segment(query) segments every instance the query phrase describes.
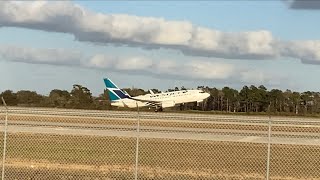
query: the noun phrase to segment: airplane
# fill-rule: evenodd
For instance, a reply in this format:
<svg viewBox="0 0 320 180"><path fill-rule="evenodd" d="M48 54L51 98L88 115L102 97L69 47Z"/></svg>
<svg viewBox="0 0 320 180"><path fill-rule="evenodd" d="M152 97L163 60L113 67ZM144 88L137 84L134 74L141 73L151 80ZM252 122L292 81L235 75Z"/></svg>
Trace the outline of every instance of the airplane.
<svg viewBox="0 0 320 180"><path fill-rule="evenodd" d="M125 91L120 89L108 78L104 78L104 82L108 91L109 98L112 106L132 108L137 108L137 106L142 107L149 107L149 110L151 107L155 108L155 112L161 111L165 108L173 107L177 105L191 102L195 102L199 103L210 96L210 94L205 92L202 90L184 90L169 92L159 93L155 93L151 90L149 90L150 94L143 95L132 97Z"/></svg>

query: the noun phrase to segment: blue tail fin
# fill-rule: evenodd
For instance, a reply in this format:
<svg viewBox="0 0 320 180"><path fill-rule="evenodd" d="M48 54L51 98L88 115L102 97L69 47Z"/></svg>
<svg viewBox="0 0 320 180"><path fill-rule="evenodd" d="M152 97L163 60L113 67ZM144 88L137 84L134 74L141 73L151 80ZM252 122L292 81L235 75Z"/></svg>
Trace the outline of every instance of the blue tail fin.
<svg viewBox="0 0 320 180"><path fill-rule="evenodd" d="M127 98L129 97L127 93L124 92L115 85L110 79L106 78L104 80L106 87L108 91L109 97L111 101L114 101Z"/></svg>

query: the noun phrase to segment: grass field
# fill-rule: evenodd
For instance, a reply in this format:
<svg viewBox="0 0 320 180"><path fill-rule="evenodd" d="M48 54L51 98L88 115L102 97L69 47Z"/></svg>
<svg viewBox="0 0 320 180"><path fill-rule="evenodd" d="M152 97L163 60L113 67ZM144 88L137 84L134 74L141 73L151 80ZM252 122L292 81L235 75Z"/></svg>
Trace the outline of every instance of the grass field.
<svg viewBox="0 0 320 180"><path fill-rule="evenodd" d="M70 136L35 134L19 134L9 134L8 138L7 163L7 168L6 175L7 179L12 179L24 177L23 179L127 179L133 179L134 172L135 152L135 138L129 138L105 137L83 136ZM149 180L176 179L247 179L265 179L267 148L265 144L225 142L157 139L141 139L140 143L139 170L139 178ZM271 168L271 179L320 179L320 146L282 145L272 145Z"/></svg>

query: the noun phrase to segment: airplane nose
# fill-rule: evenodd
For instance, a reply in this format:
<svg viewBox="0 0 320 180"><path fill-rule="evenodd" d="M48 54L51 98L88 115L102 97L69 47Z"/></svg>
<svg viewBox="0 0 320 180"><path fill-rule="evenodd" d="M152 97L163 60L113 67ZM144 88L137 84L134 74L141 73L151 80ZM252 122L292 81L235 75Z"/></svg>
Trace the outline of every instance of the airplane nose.
<svg viewBox="0 0 320 180"><path fill-rule="evenodd" d="M205 98L207 98L211 95L209 93L205 93Z"/></svg>

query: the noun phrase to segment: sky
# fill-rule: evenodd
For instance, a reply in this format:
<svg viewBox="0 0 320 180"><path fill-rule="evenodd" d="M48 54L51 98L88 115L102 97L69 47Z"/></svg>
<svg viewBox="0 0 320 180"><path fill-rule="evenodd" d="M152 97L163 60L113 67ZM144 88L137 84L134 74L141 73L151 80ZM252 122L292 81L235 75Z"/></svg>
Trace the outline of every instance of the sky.
<svg viewBox="0 0 320 180"><path fill-rule="evenodd" d="M284 90L289 89L296 91L320 91L319 81L320 69L320 27L318 21L320 17L320 1L281 0L275 1L179 1L33 1L21 2L7 1L0 1L0 92L9 89L14 91L23 90L31 90L46 95L53 89L71 90L73 84L80 84L89 88L95 96L102 93L104 88L103 77L110 77L120 88L133 87L148 89L154 88L164 90L175 87L195 88L199 86L205 86L221 88L225 86L240 89L245 85L264 85L269 89L276 88Z"/></svg>

